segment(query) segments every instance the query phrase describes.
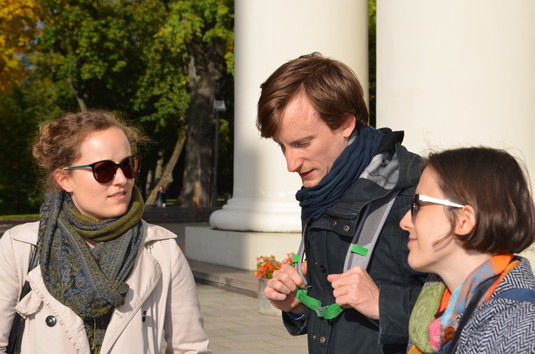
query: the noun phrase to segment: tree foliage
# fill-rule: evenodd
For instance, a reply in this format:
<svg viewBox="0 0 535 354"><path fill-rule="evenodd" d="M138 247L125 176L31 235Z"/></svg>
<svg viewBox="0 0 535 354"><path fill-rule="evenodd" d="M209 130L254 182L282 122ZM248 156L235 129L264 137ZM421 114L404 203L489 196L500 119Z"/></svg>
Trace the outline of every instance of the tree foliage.
<svg viewBox="0 0 535 354"><path fill-rule="evenodd" d="M41 8L36 0L0 0L0 90L4 91L11 88L11 84L15 82L20 83L23 78L29 75L29 70L26 68L21 60L25 54L31 52L36 36L41 32L37 24L41 14Z"/></svg>
<svg viewBox="0 0 535 354"><path fill-rule="evenodd" d="M36 164L31 155L31 145L35 136L39 123L60 115L62 111L61 106L68 105L71 97L67 87L55 84L49 80L36 80L31 78L24 81L21 86L14 86L6 92L0 90L0 139L1 143L0 154L0 214L33 213L37 212L42 199Z"/></svg>
<svg viewBox="0 0 535 354"><path fill-rule="evenodd" d="M51 76L53 80L67 83L78 103L80 111L90 108L109 108L129 112L127 99L132 93L133 88L130 75L136 67L135 52L129 42L130 33L126 24L125 8L122 2L116 1L70 0L40 0L44 13L41 19L43 33L39 39L41 50L35 64L38 70Z"/></svg>
<svg viewBox="0 0 535 354"><path fill-rule="evenodd" d="M233 70L233 0L197 0L193 1L171 0L16 0L0 0L1 4L18 5L16 12L10 6L0 8L2 30L12 25L13 31L0 34L0 82L15 89L11 92L4 92L0 98L0 123L15 146L28 145L30 130L35 131L36 123L66 111L76 111L96 108L112 110L141 126L155 143L144 155L142 175L137 179L143 184L152 185L149 176L153 175L158 160L166 166L165 171L173 171L176 163L187 172L179 175L179 182L184 184L182 202L186 205L206 205L212 184L213 145L215 116L213 106L214 97L231 81ZM6 178L0 178L0 192L12 189L8 181L15 171L6 169ZM186 136L183 157L176 159L177 147ZM231 134L231 123L221 117L223 132ZM24 194L29 196L31 187L37 189L36 184L28 182L36 176L28 178ZM19 160L26 166L31 160L28 149L23 149L24 158ZM162 180L170 184L176 171ZM194 185L195 193L184 192ZM11 152L11 141L1 143L7 146ZM225 147L222 151L227 152L233 150ZM18 131L24 125L25 132ZM220 140L228 143L228 137Z"/></svg>
<svg viewBox="0 0 535 354"><path fill-rule="evenodd" d="M188 124L184 174L180 202L182 205L207 206L215 202L211 200L213 193L211 189L216 174L213 168L214 154L217 149L213 145L217 127L216 120L218 118L212 106L226 73L233 73L233 5L231 1L219 0L190 0L188 1L178 1L171 6L171 15L159 35L167 41L173 44L178 52L187 53L186 57L189 82L189 90L191 94Z"/></svg>

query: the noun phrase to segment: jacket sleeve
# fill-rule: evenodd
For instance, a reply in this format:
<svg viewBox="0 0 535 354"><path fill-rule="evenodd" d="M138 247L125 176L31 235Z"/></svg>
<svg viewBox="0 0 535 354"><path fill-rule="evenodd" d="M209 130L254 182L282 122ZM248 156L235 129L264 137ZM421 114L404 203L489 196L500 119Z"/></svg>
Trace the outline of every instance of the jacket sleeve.
<svg viewBox="0 0 535 354"><path fill-rule="evenodd" d="M302 335L307 333L307 314L301 319L292 319L288 313L282 311L282 315L283 323L285 327L290 335L295 336Z"/></svg>
<svg viewBox="0 0 535 354"><path fill-rule="evenodd" d="M165 338L168 343L166 353L212 353L208 348L208 338L205 331L194 279L190 268L184 255L174 240L170 240L168 244L170 248L172 260L172 265L169 293L166 306L166 317L164 326Z"/></svg>
<svg viewBox="0 0 535 354"><path fill-rule="evenodd" d="M379 342L383 344L391 344L408 342L408 327L410 314L422 287L405 287L384 285L380 287L379 304L380 319L379 322Z"/></svg>

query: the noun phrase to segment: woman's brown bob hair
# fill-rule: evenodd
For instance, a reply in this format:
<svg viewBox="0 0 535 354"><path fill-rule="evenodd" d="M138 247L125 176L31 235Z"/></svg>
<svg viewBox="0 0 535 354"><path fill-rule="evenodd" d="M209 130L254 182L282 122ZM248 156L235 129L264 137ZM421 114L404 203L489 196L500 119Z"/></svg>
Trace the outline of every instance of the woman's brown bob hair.
<svg viewBox="0 0 535 354"><path fill-rule="evenodd" d="M336 60L326 58L318 53L312 53L287 62L277 69L261 86L261 94L258 104L258 113L257 126L263 138L272 138L277 132L282 113L291 99L302 93L306 94L311 103L322 119L333 130L338 129L348 116L355 116L357 127L367 126L369 119L368 111L364 99L363 90L354 72L346 65Z"/></svg>
<svg viewBox="0 0 535 354"><path fill-rule="evenodd" d="M505 151L486 147L470 147L450 150L430 154L428 158L424 159L423 168L431 168L438 176L438 186L448 200L461 204L468 204L474 208L476 215L476 223L474 229L467 235L457 236L463 243L463 247L468 250L473 250L483 253L500 254L521 252L535 241L535 209L529 186L527 176L515 158ZM452 227L456 218L451 217Z"/></svg>
<svg viewBox="0 0 535 354"><path fill-rule="evenodd" d="M53 172L57 169L69 166L80 157L80 146L85 139L92 133L98 131L102 131L112 127L116 127L122 130L126 136L130 144L132 154L136 154L138 144L144 142L148 142L148 139L142 135L140 131L133 127L128 126L126 123L119 119L112 112L97 110L76 113L65 113L62 117L57 120L47 123L42 126L34 143L32 152L38 163L46 172L44 184L45 188L54 192L60 189L53 176Z"/></svg>

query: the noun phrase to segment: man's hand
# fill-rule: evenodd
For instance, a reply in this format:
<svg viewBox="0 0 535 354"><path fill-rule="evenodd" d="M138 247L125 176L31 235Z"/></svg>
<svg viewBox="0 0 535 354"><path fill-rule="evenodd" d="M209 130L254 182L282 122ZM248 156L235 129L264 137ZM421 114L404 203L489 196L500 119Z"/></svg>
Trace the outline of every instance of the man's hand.
<svg viewBox="0 0 535 354"><path fill-rule="evenodd" d="M364 269L358 266L356 266L341 274L329 274L326 280L330 281L334 290L333 294L336 299L336 303L341 306L347 308L353 308L368 318L375 320L379 320L379 288Z"/></svg>
<svg viewBox="0 0 535 354"><path fill-rule="evenodd" d="M269 299L273 306L285 312L292 312L299 315L304 314L304 305L295 297L297 289L304 286L304 281L295 268L287 264L283 264L280 270L275 271L273 274L273 278L269 280L264 291L266 298ZM303 274L306 274L307 269L305 261L302 265Z"/></svg>

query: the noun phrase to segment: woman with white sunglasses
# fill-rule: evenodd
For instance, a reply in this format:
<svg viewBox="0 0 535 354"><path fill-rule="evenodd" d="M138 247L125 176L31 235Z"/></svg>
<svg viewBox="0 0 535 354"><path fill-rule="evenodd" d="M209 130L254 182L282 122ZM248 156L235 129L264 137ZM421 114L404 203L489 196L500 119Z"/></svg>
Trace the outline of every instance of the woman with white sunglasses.
<svg viewBox="0 0 535 354"><path fill-rule="evenodd" d="M535 353L535 280L528 260L517 255L535 241L535 209L526 178L516 159L505 151L482 147L449 150L432 154L424 162L424 167L411 210L401 219L400 226L409 232L409 265L415 270L432 273L419 296L410 318L409 333L411 342L408 349L410 353Z"/></svg>
<svg viewBox="0 0 535 354"><path fill-rule="evenodd" d="M185 258L178 246L174 234L162 228L148 224L141 219L144 208L143 200L134 183L140 168L140 159L135 154L136 144L144 139L135 129L118 120L110 112L90 111L76 114L69 113L42 128L33 147L33 155L46 172L47 199L41 208L40 221L17 226L7 231L0 240L0 312L3 317L0 323L0 353L8 348L12 352L35 353L160 353L165 338L167 353L210 353L193 276Z"/></svg>

